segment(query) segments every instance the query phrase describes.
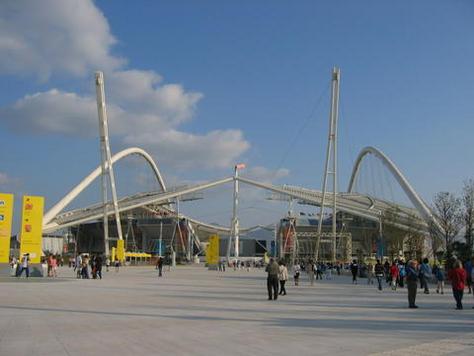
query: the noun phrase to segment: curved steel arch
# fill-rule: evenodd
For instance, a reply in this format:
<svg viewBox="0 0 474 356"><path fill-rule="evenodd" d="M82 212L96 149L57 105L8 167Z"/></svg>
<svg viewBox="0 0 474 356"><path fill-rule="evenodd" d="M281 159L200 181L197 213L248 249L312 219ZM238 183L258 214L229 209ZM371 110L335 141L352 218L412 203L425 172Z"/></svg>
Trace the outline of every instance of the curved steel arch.
<svg viewBox="0 0 474 356"><path fill-rule="evenodd" d="M388 168L411 202L423 217L423 218L429 222L433 222L436 227L441 230L441 228L437 220L431 210L416 192L402 173L392 160L381 151L374 147L369 146L362 149L357 158L354 165L349 183L348 190L349 194L353 192L354 185L359 173L362 161L366 155L371 154L378 158L386 168Z"/></svg>
<svg viewBox="0 0 474 356"><path fill-rule="evenodd" d="M43 225L46 225L74 199L98 177L101 173L101 167L100 165L86 177L43 216ZM147 152L140 148L134 147L129 148L119 152L112 157L112 164L129 155L136 154L144 158L148 163L152 169L163 191L166 191L166 187L164 181L160 172L152 157Z"/></svg>

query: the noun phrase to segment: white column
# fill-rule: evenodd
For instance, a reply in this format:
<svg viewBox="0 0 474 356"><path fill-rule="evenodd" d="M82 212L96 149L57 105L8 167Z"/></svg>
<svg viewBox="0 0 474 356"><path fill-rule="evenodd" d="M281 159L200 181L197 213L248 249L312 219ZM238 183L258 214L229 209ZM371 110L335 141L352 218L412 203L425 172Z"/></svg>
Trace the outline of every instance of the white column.
<svg viewBox="0 0 474 356"><path fill-rule="evenodd" d="M117 227L118 237L121 241L123 239L121 227L120 214L119 215L115 181L113 170L109 140L108 123L105 100L104 79L103 72L95 72L98 114L99 120L99 126L101 150L102 168L102 193L104 208L104 238L106 253L109 256L108 235L107 202L107 182L105 176L109 176L112 195L112 199Z"/></svg>
<svg viewBox="0 0 474 356"><path fill-rule="evenodd" d="M318 231L316 240L315 255L315 259L318 260L319 256L320 241L321 235L327 189L327 184L328 176L332 174L333 176L333 200L332 211L333 215L332 220L332 237L333 235L332 257L333 263L336 258L336 229L337 225L336 218L337 208L336 204L337 188L337 122L338 114L339 88L340 70L334 66L332 73L331 108L329 118L329 131L325 165L323 178L322 195L318 225ZM328 170L332 159L332 171Z"/></svg>

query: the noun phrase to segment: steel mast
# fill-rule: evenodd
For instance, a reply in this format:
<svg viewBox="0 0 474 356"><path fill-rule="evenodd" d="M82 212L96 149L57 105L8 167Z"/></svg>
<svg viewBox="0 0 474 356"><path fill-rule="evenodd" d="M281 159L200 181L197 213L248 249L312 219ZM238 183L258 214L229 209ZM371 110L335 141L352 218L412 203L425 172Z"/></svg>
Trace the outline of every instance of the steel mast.
<svg viewBox="0 0 474 356"><path fill-rule="evenodd" d="M319 251L322 232L323 215L325 204L327 189L327 184L328 176L332 175L333 179L332 181L333 185L332 198L333 199L332 206L332 262L336 261L336 235L337 223L336 219L337 211L337 136L338 110L339 102L339 92L340 72L339 68L334 67L332 71L332 81L331 102L331 106L329 118L329 132L325 166L323 180L322 197L318 225L318 229L315 252L315 259L318 260L319 256ZM332 170L330 171L330 165Z"/></svg>
<svg viewBox="0 0 474 356"><path fill-rule="evenodd" d="M109 179L112 193L112 199L117 227L117 231L119 240L123 240L120 217L118 207L115 181L111 156L109 141L108 123L105 100L104 79L103 72L99 71L95 73L95 78L99 124L101 155L101 160L102 174L101 178L102 184L103 213L104 233L105 255L109 256L109 252L108 219L107 214L108 206L107 183L107 175Z"/></svg>
<svg viewBox="0 0 474 356"><path fill-rule="evenodd" d="M238 173L239 169L245 168L245 164L241 163L234 166L234 176L233 181L234 181L233 204L233 212L231 224L231 232L228 240L227 251L227 260L229 263L230 259L232 240L234 243L234 257L239 258L239 220L238 216L239 188Z"/></svg>

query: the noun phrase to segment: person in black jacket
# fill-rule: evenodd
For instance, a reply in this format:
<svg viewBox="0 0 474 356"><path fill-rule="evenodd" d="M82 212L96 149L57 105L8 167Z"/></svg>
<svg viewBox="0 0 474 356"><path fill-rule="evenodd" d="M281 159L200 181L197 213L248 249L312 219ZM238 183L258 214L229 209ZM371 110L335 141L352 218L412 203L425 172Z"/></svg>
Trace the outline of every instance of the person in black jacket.
<svg viewBox="0 0 474 356"><path fill-rule="evenodd" d="M356 260L354 259L350 266L350 268L352 275L353 278L352 281L353 284L357 284L357 274L359 270L359 265L358 265Z"/></svg>
<svg viewBox="0 0 474 356"><path fill-rule="evenodd" d="M417 262L413 260L412 260L408 262L406 270L407 274L406 279L407 283L408 295L409 308L417 308L419 307L415 304L417 289L418 274L417 269Z"/></svg>
<svg viewBox="0 0 474 356"><path fill-rule="evenodd" d="M102 269L103 261L101 256L97 256L95 260L96 276L100 279L102 279Z"/></svg>
<svg viewBox="0 0 474 356"><path fill-rule="evenodd" d="M266 272L268 273L267 281L268 299L272 301L272 290L273 292L273 300L277 300L278 296L279 282L278 278L279 270L279 266L276 261L272 258L271 258L266 268Z"/></svg>
<svg viewBox="0 0 474 356"><path fill-rule="evenodd" d="M384 276L384 267L380 262L380 260L377 260L377 262L374 268L375 277L377 278L378 286L378 290L382 291L382 280Z"/></svg>
<svg viewBox="0 0 474 356"><path fill-rule="evenodd" d="M390 273L390 264L387 259L385 262L383 266L384 268L384 273L386 278L386 282L388 285L391 281L391 277L389 271Z"/></svg>

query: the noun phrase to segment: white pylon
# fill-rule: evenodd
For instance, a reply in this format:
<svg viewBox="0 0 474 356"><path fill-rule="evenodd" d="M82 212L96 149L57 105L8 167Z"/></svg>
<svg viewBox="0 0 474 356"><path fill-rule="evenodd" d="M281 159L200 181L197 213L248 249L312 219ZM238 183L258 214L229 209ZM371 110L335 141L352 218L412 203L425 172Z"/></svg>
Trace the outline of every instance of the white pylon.
<svg viewBox="0 0 474 356"><path fill-rule="evenodd" d="M109 257L109 247L108 224L107 209L108 205L107 182L107 177L109 178L112 195L112 199L117 227L117 231L119 240L123 240L120 217L118 207L115 180L114 175L109 142L108 123L105 100L104 79L103 72L99 71L95 73L95 78L99 124L101 155L102 177L101 176L102 184L103 215L105 254Z"/></svg>
<svg viewBox="0 0 474 356"><path fill-rule="evenodd" d="M336 234L337 224L336 220L337 210L337 203L336 199L337 195L337 131L338 117L339 95L340 69L335 67L332 69L332 81L331 102L331 106L329 118L329 132L325 166L323 179L322 196L318 225L318 230L315 251L315 259L318 261L323 219L324 219L324 211L327 189L327 184L328 176L332 175L333 179L332 196L333 200L332 205L332 262L336 262ZM329 167L332 162L332 169L330 172Z"/></svg>
<svg viewBox="0 0 474 356"><path fill-rule="evenodd" d="M239 169L245 168L245 164L240 164L235 165L234 170L234 183L233 206L233 214L231 224L231 232L229 236L227 248L227 253L226 257L228 262L230 261L230 258L232 243L234 244L234 257L238 258L240 253L239 248L239 229L238 206L239 188L238 173Z"/></svg>

